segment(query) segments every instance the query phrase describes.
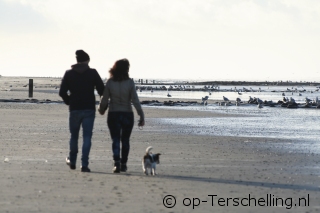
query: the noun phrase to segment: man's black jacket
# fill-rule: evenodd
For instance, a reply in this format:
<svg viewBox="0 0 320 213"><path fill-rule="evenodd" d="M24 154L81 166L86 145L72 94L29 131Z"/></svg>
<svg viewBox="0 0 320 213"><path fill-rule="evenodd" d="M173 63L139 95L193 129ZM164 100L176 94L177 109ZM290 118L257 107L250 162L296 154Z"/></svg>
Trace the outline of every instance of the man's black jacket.
<svg viewBox="0 0 320 213"><path fill-rule="evenodd" d="M99 95L103 96L104 84L100 76L96 70L91 68L86 64L74 64L71 70L67 70L64 75L60 88L59 94L62 98L65 104L69 105L69 111L78 110L86 110L90 109L95 110L96 101L94 91L96 89Z"/></svg>

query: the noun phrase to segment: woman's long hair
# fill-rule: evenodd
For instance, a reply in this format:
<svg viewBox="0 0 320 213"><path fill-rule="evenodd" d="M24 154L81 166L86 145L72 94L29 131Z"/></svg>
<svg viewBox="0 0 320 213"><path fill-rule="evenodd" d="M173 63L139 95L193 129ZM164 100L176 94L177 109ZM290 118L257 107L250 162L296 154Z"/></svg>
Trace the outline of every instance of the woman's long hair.
<svg viewBox="0 0 320 213"><path fill-rule="evenodd" d="M123 59L116 61L113 67L109 70L110 76L111 79L112 77L114 81L120 81L129 79L129 71L130 65L128 60L126 59Z"/></svg>

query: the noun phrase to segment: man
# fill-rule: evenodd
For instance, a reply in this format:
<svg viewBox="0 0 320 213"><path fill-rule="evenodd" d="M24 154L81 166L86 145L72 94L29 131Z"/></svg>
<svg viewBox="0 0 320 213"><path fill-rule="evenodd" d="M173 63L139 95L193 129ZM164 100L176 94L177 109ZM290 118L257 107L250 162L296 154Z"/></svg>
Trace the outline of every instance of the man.
<svg viewBox="0 0 320 213"><path fill-rule="evenodd" d="M66 71L62 80L59 93L66 105L69 105L69 127L71 135L69 144L70 148L69 155L66 159L66 163L72 170L76 169L76 165L78 149L78 142L80 127L82 125L83 133L83 139L81 163L81 172L90 172L89 166L89 155L91 147L91 140L95 117L96 103L94 91L96 89L99 95L103 96L104 84L100 76L96 70L89 67L90 56L82 50L77 50L76 53L77 64L71 66L72 69Z"/></svg>

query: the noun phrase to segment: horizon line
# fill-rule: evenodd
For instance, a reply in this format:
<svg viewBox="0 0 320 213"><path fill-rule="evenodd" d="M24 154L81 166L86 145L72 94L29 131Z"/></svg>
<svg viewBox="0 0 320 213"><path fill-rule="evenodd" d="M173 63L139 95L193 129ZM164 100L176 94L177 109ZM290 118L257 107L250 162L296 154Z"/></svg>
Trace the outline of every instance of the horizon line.
<svg viewBox="0 0 320 213"><path fill-rule="evenodd" d="M291 80L275 80L271 81L263 80L203 80L205 79L198 80L186 79L162 78L157 78L153 79L149 82L146 84L152 84L154 80L155 81L175 81L179 82L192 83L219 82L241 82L270 83L309 83L320 84L320 81L313 81L299 80L301 81L295 80L297 81ZM52 78L61 79L62 77L63 76L58 77L50 76L4 76L0 75L0 78L4 77L13 78ZM141 79L146 83L146 80L150 81L149 80L152 78L130 78L132 79L136 79L133 81L137 81ZM101 79L109 79L105 77Z"/></svg>

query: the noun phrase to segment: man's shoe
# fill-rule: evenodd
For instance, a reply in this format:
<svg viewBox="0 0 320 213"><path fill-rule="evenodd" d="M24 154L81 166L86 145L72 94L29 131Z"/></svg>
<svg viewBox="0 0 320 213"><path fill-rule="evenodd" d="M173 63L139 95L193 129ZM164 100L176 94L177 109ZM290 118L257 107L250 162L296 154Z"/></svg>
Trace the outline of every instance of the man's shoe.
<svg viewBox="0 0 320 213"><path fill-rule="evenodd" d="M127 167L126 164L121 164L120 169L121 172L126 172L127 171Z"/></svg>
<svg viewBox="0 0 320 213"><path fill-rule="evenodd" d="M76 166L75 165L70 163L70 160L68 156L66 159L66 164L71 168L69 169L75 170L76 168Z"/></svg>
<svg viewBox="0 0 320 213"><path fill-rule="evenodd" d="M81 172L91 172L91 170L87 167L81 167Z"/></svg>
<svg viewBox="0 0 320 213"><path fill-rule="evenodd" d="M120 162L115 162L114 164L113 173L120 173Z"/></svg>

